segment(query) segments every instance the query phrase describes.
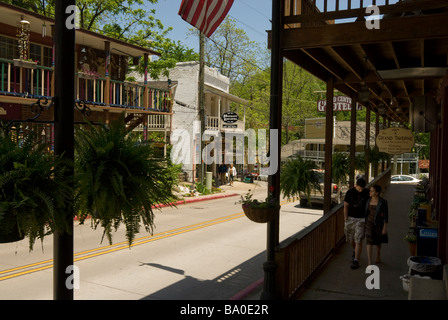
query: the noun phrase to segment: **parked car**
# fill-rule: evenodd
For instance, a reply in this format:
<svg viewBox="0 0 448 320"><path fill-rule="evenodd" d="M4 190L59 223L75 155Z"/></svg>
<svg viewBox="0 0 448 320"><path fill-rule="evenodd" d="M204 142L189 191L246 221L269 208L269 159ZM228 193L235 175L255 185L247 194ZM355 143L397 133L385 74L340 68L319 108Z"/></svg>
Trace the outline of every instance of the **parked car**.
<svg viewBox="0 0 448 320"><path fill-rule="evenodd" d="M310 192L309 198L306 194L302 193L299 194L300 200L300 206L305 207L311 204L324 204L324 174L325 174L323 170L315 170L319 176L319 180L321 191L315 189ZM336 184L332 182L331 188L332 192L331 197L331 205L334 206L338 204L342 201L345 194L348 189L348 185L346 183L342 183L340 187Z"/></svg>
<svg viewBox="0 0 448 320"><path fill-rule="evenodd" d="M391 183L394 184L417 184L422 181L421 180L411 176L407 175L395 175L391 176Z"/></svg>

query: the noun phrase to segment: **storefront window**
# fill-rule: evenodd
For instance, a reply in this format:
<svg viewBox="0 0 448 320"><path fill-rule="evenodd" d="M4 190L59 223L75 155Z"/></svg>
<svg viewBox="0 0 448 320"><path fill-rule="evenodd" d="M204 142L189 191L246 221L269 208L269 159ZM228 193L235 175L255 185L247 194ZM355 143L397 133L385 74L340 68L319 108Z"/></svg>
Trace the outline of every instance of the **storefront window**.
<svg viewBox="0 0 448 320"><path fill-rule="evenodd" d="M0 36L0 58L12 60L15 58L19 58L18 45L17 40L13 38L3 37L5 36Z"/></svg>

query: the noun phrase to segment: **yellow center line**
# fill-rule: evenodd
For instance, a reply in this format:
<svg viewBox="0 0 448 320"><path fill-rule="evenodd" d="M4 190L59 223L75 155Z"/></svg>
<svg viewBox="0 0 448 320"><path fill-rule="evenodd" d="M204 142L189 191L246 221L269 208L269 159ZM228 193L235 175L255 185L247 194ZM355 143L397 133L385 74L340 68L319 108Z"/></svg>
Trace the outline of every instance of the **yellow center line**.
<svg viewBox="0 0 448 320"><path fill-rule="evenodd" d="M195 230L236 219L241 217L244 215L240 212L235 214L187 226L178 228L153 235L145 236L137 239L129 246L127 240L119 243L93 249L83 251L75 254L74 256L83 256L74 259L75 262L97 256L125 249L146 243ZM38 266L42 266L42 267L35 268L0 277L0 281L19 276L47 269L52 268L54 264L43 266L42 265L54 262L52 259L42 261L6 270L0 271L0 274L10 273L16 271Z"/></svg>
<svg viewBox="0 0 448 320"><path fill-rule="evenodd" d="M158 240L185 233L236 219L244 216L243 211L238 213L234 214L206 221L183 227L178 228L152 235L142 237L137 239L129 246L127 241L93 249L83 251L74 254L74 262L79 261L128 248ZM0 281L27 274L48 269L53 267L53 264L45 265L54 261L52 259L42 261L6 270L0 271L0 274L10 273L16 271L34 267L37 266L42 266L40 267L0 277ZM290 201L282 201L281 205L288 202Z"/></svg>

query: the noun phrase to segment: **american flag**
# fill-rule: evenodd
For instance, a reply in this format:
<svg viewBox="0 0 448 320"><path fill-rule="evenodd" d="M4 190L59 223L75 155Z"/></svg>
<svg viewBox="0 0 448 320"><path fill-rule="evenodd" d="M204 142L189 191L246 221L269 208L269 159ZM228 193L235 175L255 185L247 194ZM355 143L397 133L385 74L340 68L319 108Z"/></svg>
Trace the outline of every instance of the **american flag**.
<svg viewBox="0 0 448 320"><path fill-rule="evenodd" d="M210 37L224 19L233 4L234 0L182 0L182 2L178 14L186 21L201 31L205 36Z"/></svg>

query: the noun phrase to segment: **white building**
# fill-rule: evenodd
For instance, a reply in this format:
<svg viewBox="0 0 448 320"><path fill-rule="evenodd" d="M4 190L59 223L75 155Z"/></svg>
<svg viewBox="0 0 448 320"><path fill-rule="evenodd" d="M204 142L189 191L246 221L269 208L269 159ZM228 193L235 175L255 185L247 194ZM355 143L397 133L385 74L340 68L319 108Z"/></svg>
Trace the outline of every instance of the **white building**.
<svg viewBox="0 0 448 320"><path fill-rule="evenodd" d="M197 121L201 121L199 110L199 61L178 63L174 69L170 70L170 78L173 83L177 83L173 89L174 95L172 126L171 130L180 129L186 130L190 136L192 143L196 143L195 152L191 152L189 156L190 160L183 164L183 169L187 175L188 181L192 181L192 177L198 177L197 168L200 145L197 141L200 126ZM226 132L239 131L244 133L245 128L244 113L247 101L229 93L229 78L219 73L217 69L205 67L204 74L205 109L206 129L220 132L223 138ZM231 124L225 123L221 118L224 113L232 111L240 115L239 119L235 122ZM216 176L216 166L211 166L206 170L211 170ZM196 132L196 141L192 141L195 137Z"/></svg>

